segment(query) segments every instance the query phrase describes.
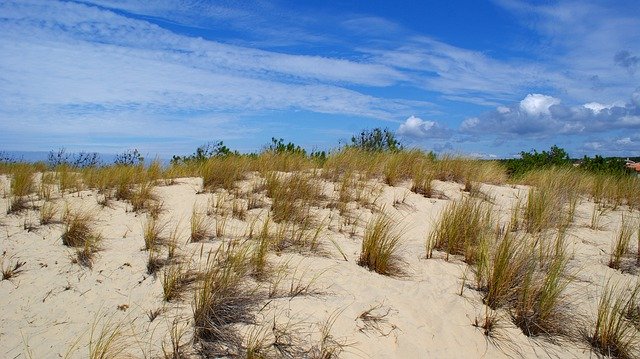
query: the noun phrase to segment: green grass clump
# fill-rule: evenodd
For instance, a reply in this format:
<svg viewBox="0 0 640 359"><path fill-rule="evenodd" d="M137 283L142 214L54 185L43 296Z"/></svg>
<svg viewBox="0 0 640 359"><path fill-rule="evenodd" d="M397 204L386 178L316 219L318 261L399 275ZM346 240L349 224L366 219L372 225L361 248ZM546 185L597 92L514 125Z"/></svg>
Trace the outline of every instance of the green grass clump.
<svg viewBox="0 0 640 359"><path fill-rule="evenodd" d="M628 220L623 214L620 228L613 242L612 247L609 263L609 267L616 269L620 269L622 263L623 257L629 253L631 240L635 230L635 225L634 221Z"/></svg>
<svg viewBox="0 0 640 359"><path fill-rule="evenodd" d="M615 358L636 358L640 356L640 337L636 328L634 327L633 322L625 318L625 311L631 298L630 293L620 290L618 286L607 284L605 287L598 305L598 309L595 323L587 337L593 348L603 355Z"/></svg>
<svg viewBox="0 0 640 359"><path fill-rule="evenodd" d="M358 264L380 274L393 276L403 274L402 266L403 262L398 255L398 251L400 248L401 237L402 233L391 218L385 215L378 215L370 221L365 230L364 237L362 243L360 256L358 260Z"/></svg>
<svg viewBox="0 0 640 359"><path fill-rule="evenodd" d="M447 261L450 254L461 254L465 256L465 261L471 264L475 263L479 246L480 246L484 238L492 235L492 231L491 206L478 200L468 197L460 201L452 202L446 207L434 229L429 235L427 246L428 258L433 248L447 252Z"/></svg>

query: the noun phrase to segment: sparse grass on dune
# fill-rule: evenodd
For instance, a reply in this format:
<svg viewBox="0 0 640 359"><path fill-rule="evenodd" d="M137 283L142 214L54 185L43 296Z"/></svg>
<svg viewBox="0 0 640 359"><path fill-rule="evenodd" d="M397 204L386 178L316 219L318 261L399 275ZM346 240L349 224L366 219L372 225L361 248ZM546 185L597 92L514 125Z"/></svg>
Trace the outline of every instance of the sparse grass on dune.
<svg viewBox="0 0 640 359"><path fill-rule="evenodd" d="M398 227L391 217L384 215L377 215L368 224L365 231L361 247L361 252L358 260L358 264L382 275L397 276L405 273L402 267L403 262L398 253L401 244L402 230Z"/></svg>
<svg viewBox="0 0 640 359"><path fill-rule="evenodd" d="M619 285L607 283L601 295L598 307L595 323L591 329L586 335L587 339L594 349L598 351L600 354L614 358L636 358L640 357L640 335L638 331L634 326L633 322L625 318L625 311L632 296L635 291L630 293L621 289Z"/></svg>
<svg viewBox="0 0 640 359"><path fill-rule="evenodd" d="M229 355L239 355L242 344L242 339L234 327L236 323L245 323L253 319L253 315L250 309L260 298L252 287L247 283L246 278L250 271L248 246L236 246L224 244L215 253L210 253L205 271L200 282L195 291L195 297L193 307L193 314L195 333L195 339L200 348L200 352L206 356Z"/></svg>
<svg viewBox="0 0 640 359"><path fill-rule="evenodd" d="M493 309L515 303L518 297L518 286L524 282L529 272L536 264L533 258L534 251L530 248L522 238L517 238L507 230L498 241L489 258L488 264L486 265L487 273L482 276L487 279L483 286L485 290L484 302Z"/></svg>
<svg viewBox="0 0 640 359"><path fill-rule="evenodd" d="M465 261L472 264L475 263L478 248L485 237L493 235L493 226L491 216L491 206L479 200L468 197L460 201L452 202L446 207L437 223L435 228L429 235L427 246L427 257L430 257L430 253L434 248L440 250L445 251L447 260L450 254L461 254L465 256Z"/></svg>
<svg viewBox="0 0 640 359"><path fill-rule="evenodd" d="M192 214L190 220L190 242L199 242L208 239L212 236L211 224L208 220L205 214L198 211L197 206L196 208L195 204L192 210Z"/></svg>
<svg viewBox="0 0 640 359"><path fill-rule="evenodd" d="M235 182L244 178L247 166L246 161L242 157L231 155L226 156L211 157L200 165L200 175L203 179L203 189L211 191L220 188L228 190L233 190L235 186Z"/></svg>
<svg viewBox="0 0 640 359"><path fill-rule="evenodd" d="M620 227L612 244L610 259L608 265L612 268L617 269L621 268L623 258L630 252L630 245L632 237L637 227L637 221L630 219L623 214L622 217Z"/></svg>
<svg viewBox="0 0 640 359"><path fill-rule="evenodd" d="M6 213L17 213L27 208L27 204L28 196L33 193L35 188L34 177L35 172L33 167L26 164L16 165L12 168L10 186L10 198L9 207Z"/></svg>
<svg viewBox="0 0 640 359"><path fill-rule="evenodd" d="M543 257L549 257L549 262L542 273L536 270L541 267L529 266L524 280L517 288L518 296L513 311L514 323L521 328L524 334L530 336L541 335L565 334L568 326L568 317L565 290L570 281L565 274L568 260L562 238L558 237L552 257L547 255L551 253L543 253ZM545 258L539 258L540 261L545 261Z"/></svg>
<svg viewBox="0 0 640 359"><path fill-rule="evenodd" d="M274 222L289 221L297 223L302 223L310 219L312 206L317 205L318 201L322 198L320 190L317 184L305 174L297 172L286 175L272 172L266 178L267 195L272 199L271 211Z"/></svg>
<svg viewBox="0 0 640 359"><path fill-rule="evenodd" d="M96 232L94 227L95 223L94 214L88 211L68 211L64 216L63 220L64 226L64 230L62 236L62 241L65 246L76 248L77 259L76 260L78 264L91 268L92 266L94 254L99 251L102 238L100 234Z"/></svg>
<svg viewBox="0 0 640 359"><path fill-rule="evenodd" d="M166 222L162 222L154 216L147 216L147 217L143 225L143 237L145 246L144 247L145 250L150 250L154 248L158 245L163 244L164 240L162 234L167 224Z"/></svg>
<svg viewBox="0 0 640 359"><path fill-rule="evenodd" d="M40 206L39 219L41 225L45 225L50 224L56 222L55 217L58 213L58 209L53 202L46 201Z"/></svg>

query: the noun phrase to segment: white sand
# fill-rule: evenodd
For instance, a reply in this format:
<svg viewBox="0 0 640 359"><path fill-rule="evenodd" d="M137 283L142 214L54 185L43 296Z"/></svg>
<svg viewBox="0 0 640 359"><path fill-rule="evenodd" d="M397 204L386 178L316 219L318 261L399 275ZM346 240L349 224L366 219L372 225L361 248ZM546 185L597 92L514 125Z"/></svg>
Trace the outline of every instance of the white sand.
<svg viewBox="0 0 640 359"><path fill-rule="evenodd" d="M584 343L567 342L555 343L543 338L529 338L510 322L507 311L503 312L496 340L489 340L472 323L483 315L482 294L468 287L459 295L466 266L458 257L445 262L443 253L436 251L433 259L425 259L425 238L449 200L425 198L409 192L407 184L396 187L384 186L378 203L399 222L404 231L402 249L407 275L402 278L384 277L357 265L364 225L372 216L370 209L361 208L355 236L350 237L348 225L341 234L336 210L322 209L315 214L320 218L333 218L321 237L327 256L284 252L280 257L270 253L271 263L287 263L292 268L282 284L287 288L293 277L318 278L311 287L317 294L264 301L256 320L268 328L275 315L278 322L294 321L304 340L318 338L318 325L332 315L338 316L331 330L334 337L350 344L341 356L347 358L448 358L544 357L590 357L594 355ZM128 212L130 205L114 201L111 209L98 207L94 191L54 196L60 214L65 203L74 208L95 208L104 242L91 270L72 263L73 251L61 243L62 224L38 226L38 211L29 211L16 215L6 215L7 198L0 199L0 251L5 253L5 265L17 260L26 262L23 272L11 279L0 282L0 358L30 357L34 358L86 357L93 325L96 335L106 323L122 324L129 344L128 353L135 357L151 357L161 354L161 343L169 341L168 328L175 317L187 324L192 318L192 290L186 293L184 300L171 303L162 302L161 274L156 279L146 273L147 252L143 250L142 226L147 215ZM626 207L607 212L602 220L603 230L588 229L594 204L583 197L577 209L577 221L569 228L570 270L577 278L568 288L576 327L587 327L597 304L598 296L607 278L637 280L637 275L625 274L607 267L611 243L619 226L622 213L630 214ZM179 223L182 229L181 252L186 257L218 246L219 240L187 244L190 216L195 201L204 209L210 194L196 194L202 185L200 179L179 179L177 185L156 187L155 192L165 204L161 219L168 222L167 231ZM494 197L496 214L506 223L516 196L526 194L526 187L482 185L482 191ZM266 216L266 209L252 209L246 221L228 220L227 238L242 239L251 218ZM373 314L387 314L375 329L357 317L374 306L380 307ZM462 196L461 185L436 181L436 188L453 200ZM151 323L147 313L160 307L163 312ZM37 226L33 232L24 231L25 220ZM346 262L330 240L335 241L347 257ZM467 271L469 285L473 282L473 273ZM1 177L4 187L8 188L7 177ZM192 335L188 330L184 339L187 343ZM393 205L404 198L406 203Z"/></svg>

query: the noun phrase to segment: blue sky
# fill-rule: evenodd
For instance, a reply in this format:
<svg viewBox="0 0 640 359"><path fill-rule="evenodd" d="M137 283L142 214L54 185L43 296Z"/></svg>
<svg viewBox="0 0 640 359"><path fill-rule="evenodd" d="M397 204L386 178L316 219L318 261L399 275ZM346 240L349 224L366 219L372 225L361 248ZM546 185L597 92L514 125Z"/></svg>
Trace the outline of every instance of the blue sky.
<svg viewBox="0 0 640 359"><path fill-rule="evenodd" d="M361 130L382 126L394 131L406 144L428 150L491 157L510 157L522 150L545 149L556 143L573 155L640 155L640 2L633 0L607 1L528 1L510 0L480 1L214 1L188 0L126 1L122 0L42 1L1 1L0 7L0 151L46 151L57 148L115 153L134 146L147 154L164 156L189 153L204 142L222 140L230 147L244 152L258 150L276 136L311 149L331 150Z"/></svg>

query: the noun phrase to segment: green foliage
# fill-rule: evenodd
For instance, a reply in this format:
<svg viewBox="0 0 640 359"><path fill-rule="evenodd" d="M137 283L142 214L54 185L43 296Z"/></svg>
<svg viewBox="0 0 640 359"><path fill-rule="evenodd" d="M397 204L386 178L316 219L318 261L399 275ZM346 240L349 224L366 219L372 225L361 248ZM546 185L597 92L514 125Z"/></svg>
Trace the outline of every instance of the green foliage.
<svg viewBox="0 0 640 359"><path fill-rule="evenodd" d="M399 140L397 140L394 133L387 129L375 128L371 130L363 130L359 135L351 137L351 144L349 147L357 148L363 150L369 151L384 152L388 151L393 152L399 151L403 149L403 147Z"/></svg>
<svg viewBox="0 0 640 359"><path fill-rule="evenodd" d="M507 168L507 173L513 177L518 177L531 170L551 167L556 166L567 166L571 165L571 161L567 152L563 148L553 145L549 151L538 152L535 149L530 152L521 151L519 159L510 159L503 161Z"/></svg>
<svg viewBox="0 0 640 359"><path fill-rule="evenodd" d="M626 162L622 158L614 157L605 158L597 154L594 158L590 158L585 155L579 167L590 172L597 173L615 175L624 175L633 173L634 171L626 166Z"/></svg>
<svg viewBox="0 0 640 359"><path fill-rule="evenodd" d="M277 139L272 136L271 144L267 146L266 150L272 152L279 154L285 154L283 153L292 154L298 154L306 156L306 150L299 146L291 142L285 144L283 138Z"/></svg>
<svg viewBox="0 0 640 359"><path fill-rule="evenodd" d="M203 162L209 158L225 156L233 154L240 154L236 151L231 151L228 147L224 145L223 141L216 142L208 142L198 147L195 152L191 155L187 156L182 156L174 155L171 160L171 163L174 164L196 162Z"/></svg>

